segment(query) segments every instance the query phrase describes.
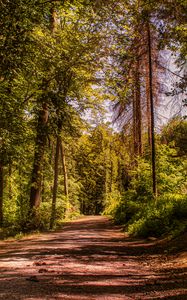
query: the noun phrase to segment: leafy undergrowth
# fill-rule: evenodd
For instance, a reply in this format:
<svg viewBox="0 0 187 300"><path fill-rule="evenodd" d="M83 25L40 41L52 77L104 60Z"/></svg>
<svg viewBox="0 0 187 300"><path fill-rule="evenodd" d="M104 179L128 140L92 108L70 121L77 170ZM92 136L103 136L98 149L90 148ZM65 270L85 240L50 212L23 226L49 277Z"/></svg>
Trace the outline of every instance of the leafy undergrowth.
<svg viewBox="0 0 187 300"><path fill-rule="evenodd" d="M74 220L80 217L80 212L75 210L70 206L68 208L65 213L65 209L63 206L57 205L56 212L55 221L53 225L53 229L50 229L51 211L51 205L48 203L41 203L41 205L37 212L32 215L36 216L32 218L28 216L28 209L25 209L24 213L24 217L21 215L19 215L19 211L14 212L14 216L10 215L5 209L5 220L3 226L4 227L0 227L0 240L9 239L7 238L21 239L29 236L34 234L35 235L39 234L39 233L52 231L60 229L63 227L64 223Z"/></svg>
<svg viewBox="0 0 187 300"><path fill-rule="evenodd" d="M12 239L17 240L28 238L39 235L39 234L48 232L52 232L63 228L64 224L65 224L71 221L81 218L84 215L76 214L69 214L66 218L60 219L57 220L54 225L53 229L49 229L49 221L45 223L47 224L41 222L38 227L39 228L32 229L35 227L28 227L20 226L19 224L16 226L9 225L9 226L4 227L0 227L0 240Z"/></svg>
<svg viewBox="0 0 187 300"><path fill-rule="evenodd" d="M159 196L155 198L152 191L152 183L151 166L146 157L138 158L135 167L133 166L129 171L129 176L130 180L127 190L123 192L120 196L113 195L106 204L105 214L112 216L116 223L125 226L125 230L132 236L147 237L156 237L169 236L174 237L186 231L187 227L187 175L186 171L187 161L184 155L182 161L176 149L168 146L160 144L157 148L157 187Z"/></svg>
<svg viewBox="0 0 187 300"><path fill-rule="evenodd" d="M125 225L125 229L131 236L147 237L151 236L156 237L167 235L174 237L186 231L187 227L187 195L166 194L166 196L158 197L157 201L150 200L146 203L141 201L136 201L136 202L124 197L115 207L114 205L110 213L114 219L116 224Z"/></svg>

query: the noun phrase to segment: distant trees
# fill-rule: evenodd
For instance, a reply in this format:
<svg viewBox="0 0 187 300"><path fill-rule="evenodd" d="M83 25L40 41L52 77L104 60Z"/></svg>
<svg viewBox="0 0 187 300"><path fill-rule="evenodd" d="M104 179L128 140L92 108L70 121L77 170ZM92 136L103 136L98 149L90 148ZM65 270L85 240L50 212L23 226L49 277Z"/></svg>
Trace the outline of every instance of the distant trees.
<svg viewBox="0 0 187 300"><path fill-rule="evenodd" d="M78 181L81 183L80 194L80 209L83 214L98 214L102 212L107 202L111 198L116 196L119 192L124 190L123 186L122 169L125 164L126 152L123 143L119 141L118 134L114 133L106 124L100 124L92 129L89 134L85 134L79 139L78 148L75 156L76 166L76 172L78 177Z"/></svg>

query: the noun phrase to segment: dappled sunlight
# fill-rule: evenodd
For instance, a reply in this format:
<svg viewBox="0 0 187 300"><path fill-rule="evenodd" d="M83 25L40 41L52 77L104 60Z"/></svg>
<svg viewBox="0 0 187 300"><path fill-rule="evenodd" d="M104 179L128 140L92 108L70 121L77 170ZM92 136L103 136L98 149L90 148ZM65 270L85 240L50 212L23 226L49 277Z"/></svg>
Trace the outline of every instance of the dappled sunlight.
<svg viewBox="0 0 187 300"><path fill-rule="evenodd" d="M13 244L10 249L8 243L1 243L0 284L0 299L12 299L9 293L10 288L14 294L14 299L82 299L113 299L167 299L163 297L170 297L184 294L184 288L187 282L186 276L187 272L186 268L164 268L160 271L158 264L152 267L149 262L154 262L156 258L158 259L159 248L154 247L153 242L128 238L123 235L120 228L112 225L106 218L100 217L88 218L88 229L86 229L87 218L85 218L67 225L63 230L53 233L45 234L29 241L20 241ZM162 298L156 297L162 294Z"/></svg>

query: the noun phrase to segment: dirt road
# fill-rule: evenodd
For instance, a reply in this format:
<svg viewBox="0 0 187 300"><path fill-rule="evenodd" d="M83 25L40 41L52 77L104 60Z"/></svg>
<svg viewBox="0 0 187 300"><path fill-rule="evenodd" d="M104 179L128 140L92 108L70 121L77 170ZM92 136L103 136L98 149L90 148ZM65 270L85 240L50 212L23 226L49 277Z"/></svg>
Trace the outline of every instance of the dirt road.
<svg viewBox="0 0 187 300"><path fill-rule="evenodd" d="M86 217L65 225L63 230L53 233L43 234L38 237L17 241L12 241L0 242L0 299L6 300L21 299L28 300L51 299L63 299L80 300L87 299L108 300L117 299L187 299L187 267L180 263L168 262L167 257L159 253L159 248L155 247L155 241L149 241L130 239L125 237L121 229L115 226L105 217Z"/></svg>

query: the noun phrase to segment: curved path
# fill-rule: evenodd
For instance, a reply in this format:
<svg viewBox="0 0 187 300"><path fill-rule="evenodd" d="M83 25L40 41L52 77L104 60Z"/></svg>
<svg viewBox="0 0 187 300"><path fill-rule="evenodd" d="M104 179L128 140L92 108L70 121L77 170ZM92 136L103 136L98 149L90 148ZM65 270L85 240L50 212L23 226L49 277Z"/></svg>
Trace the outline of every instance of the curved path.
<svg viewBox="0 0 187 300"><path fill-rule="evenodd" d="M30 238L19 241L8 241L0 243L0 299L6 300L21 299L28 300L51 299L75 300L86 299L109 300L116 299L187 299L187 291L186 268L178 268L177 265L160 269L158 254L154 245L154 241L147 241L131 239L125 237L120 228L115 226L105 217L85 217L76 221L66 224L63 230L53 233L42 234L38 237ZM153 264L154 260L158 263Z"/></svg>

